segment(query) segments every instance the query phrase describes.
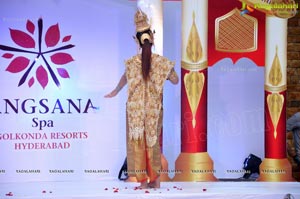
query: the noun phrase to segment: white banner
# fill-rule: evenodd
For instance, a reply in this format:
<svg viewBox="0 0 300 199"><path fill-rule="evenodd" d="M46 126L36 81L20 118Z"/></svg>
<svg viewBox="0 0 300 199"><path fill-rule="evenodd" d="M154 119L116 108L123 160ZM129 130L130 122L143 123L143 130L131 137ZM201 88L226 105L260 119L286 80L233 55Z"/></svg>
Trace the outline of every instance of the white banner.
<svg viewBox="0 0 300 199"><path fill-rule="evenodd" d="M115 178L126 156L125 139L125 114L126 88L118 97L106 100L103 96L114 88L124 71L124 60L133 55L136 51L135 43L131 37L134 32L133 16L135 11L135 6L128 6L112 1L78 0L61 1L51 0L44 1L36 0L25 1L11 0L5 0L0 2L0 56L0 116L1 120L0 131L0 155L1 159L0 168L1 173L0 182L15 181L92 179L109 178Z"/></svg>

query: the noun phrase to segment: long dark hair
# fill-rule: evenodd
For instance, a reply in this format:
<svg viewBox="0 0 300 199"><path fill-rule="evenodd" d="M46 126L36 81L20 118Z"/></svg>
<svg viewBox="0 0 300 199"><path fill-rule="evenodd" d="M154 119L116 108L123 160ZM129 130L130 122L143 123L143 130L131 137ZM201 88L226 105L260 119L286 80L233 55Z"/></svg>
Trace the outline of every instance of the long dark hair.
<svg viewBox="0 0 300 199"><path fill-rule="evenodd" d="M152 53L151 49L152 47L152 43L148 40L150 39L145 39L142 45L141 36L144 34L149 34L150 37L152 37L152 33L151 30L146 30L142 32L137 32L136 36L138 39L140 46L142 49L142 72L143 78L144 80L148 80L151 66L151 57Z"/></svg>

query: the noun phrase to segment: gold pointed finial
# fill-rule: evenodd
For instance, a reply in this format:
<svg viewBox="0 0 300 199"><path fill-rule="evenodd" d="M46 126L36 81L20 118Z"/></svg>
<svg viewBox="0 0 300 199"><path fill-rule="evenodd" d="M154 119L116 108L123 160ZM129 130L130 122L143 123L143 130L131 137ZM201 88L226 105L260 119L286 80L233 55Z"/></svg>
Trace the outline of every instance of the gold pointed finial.
<svg viewBox="0 0 300 199"><path fill-rule="evenodd" d="M196 25L195 20L195 13L194 10L192 15L193 21L192 26L189 34L188 41L186 49L187 56L189 60L195 63L200 61L202 59L203 55L202 45L200 39Z"/></svg>
<svg viewBox="0 0 300 199"><path fill-rule="evenodd" d="M272 86L277 86L282 82L282 78L283 74L282 73L280 61L278 55L278 46L276 46L276 50L274 58L272 64L271 69L269 75L269 82L270 82Z"/></svg>

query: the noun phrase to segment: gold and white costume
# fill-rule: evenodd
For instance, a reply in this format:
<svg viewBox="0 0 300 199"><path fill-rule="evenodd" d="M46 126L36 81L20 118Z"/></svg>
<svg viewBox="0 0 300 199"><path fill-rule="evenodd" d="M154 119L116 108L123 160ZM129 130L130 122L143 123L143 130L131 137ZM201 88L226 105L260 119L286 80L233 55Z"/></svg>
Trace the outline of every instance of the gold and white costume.
<svg viewBox="0 0 300 199"><path fill-rule="evenodd" d="M125 60L126 71L126 75L128 86L128 98L126 106L127 114L127 158L128 172L129 176L135 176L138 181L143 181L149 178L151 182L159 176L159 171L161 168L161 152L159 139L161 132L163 111L162 106L163 87L165 80L177 76L173 68L175 63L170 61L166 58L157 54L152 54L151 61L151 67L148 80L146 82L143 78L141 64L141 55L136 55L126 61Z"/></svg>

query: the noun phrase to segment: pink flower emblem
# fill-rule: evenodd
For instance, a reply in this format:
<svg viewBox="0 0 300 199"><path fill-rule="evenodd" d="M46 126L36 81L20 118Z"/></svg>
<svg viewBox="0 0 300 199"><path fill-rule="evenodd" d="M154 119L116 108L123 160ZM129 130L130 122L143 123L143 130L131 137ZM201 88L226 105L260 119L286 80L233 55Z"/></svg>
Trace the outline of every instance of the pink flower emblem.
<svg viewBox="0 0 300 199"><path fill-rule="evenodd" d="M27 20L26 27L26 31L10 29L10 34L12 41L19 47L13 47L4 45L0 45L0 50L8 51L2 55L3 58L11 60L5 71L12 73L23 73L19 82L18 86L22 85L27 81L28 86L31 87L37 81L44 90L49 83L49 79L53 80L57 87L60 87L60 82L58 77L64 78L70 78L68 71L63 66L75 60L73 58L69 53L64 52L67 50L75 46L72 44L67 44L71 39L71 34L61 38L59 24L51 25L46 31L43 40L43 21L40 17L38 21L37 42L35 39L36 25L29 20ZM42 49L43 41L48 49L46 50ZM34 60L30 55L35 55Z"/></svg>

